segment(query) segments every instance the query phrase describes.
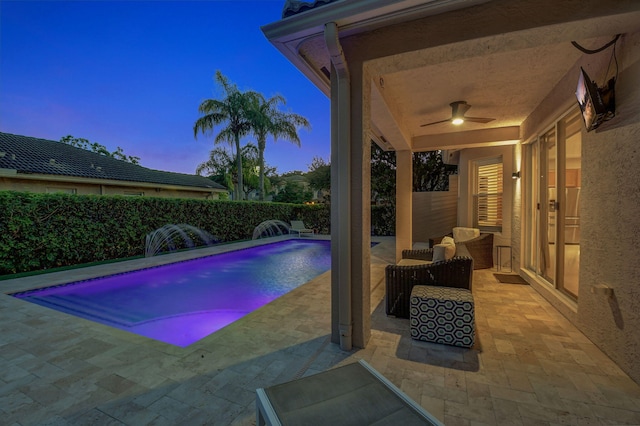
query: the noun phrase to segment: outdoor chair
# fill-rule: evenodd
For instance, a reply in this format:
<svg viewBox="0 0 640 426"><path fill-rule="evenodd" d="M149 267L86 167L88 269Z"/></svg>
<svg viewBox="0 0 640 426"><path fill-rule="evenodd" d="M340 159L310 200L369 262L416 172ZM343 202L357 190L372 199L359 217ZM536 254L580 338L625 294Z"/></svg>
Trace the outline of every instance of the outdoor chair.
<svg viewBox="0 0 640 426"><path fill-rule="evenodd" d="M386 308L386 314L402 318L409 318L410 312L410 298L413 287L417 285L440 286L457 288L472 289L472 281L474 260L470 255L464 243L456 244L456 253L452 259L439 262L414 265L388 265L385 270L386 290L385 300ZM426 249L422 250L403 250L403 259L413 259L425 261L431 261L433 257L433 249Z"/></svg>
<svg viewBox="0 0 640 426"><path fill-rule="evenodd" d="M291 227L289 231L290 235L292 233L298 233L299 238L300 237L304 235L315 235L315 230L306 228L303 222L304 221L291 221Z"/></svg>
<svg viewBox="0 0 640 426"><path fill-rule="evenodd" d="M493 255L494 233L484 233L473 239L466 241L463 243L467 248L474 261L474 269L487 269L493 267Z"/></svg>
<svg viewBox="0 0 640 426"><path fill-rule="evenodd" d="M471 257L474 259L474 269L487 269L493 267L494 235L493 233L479 233L479 236L473 238L462 242L467 248ZM441 237L434 237L429 239L429 243L431 247L439 243L446 236L451 236L455 238L454 232Z"/></svg>

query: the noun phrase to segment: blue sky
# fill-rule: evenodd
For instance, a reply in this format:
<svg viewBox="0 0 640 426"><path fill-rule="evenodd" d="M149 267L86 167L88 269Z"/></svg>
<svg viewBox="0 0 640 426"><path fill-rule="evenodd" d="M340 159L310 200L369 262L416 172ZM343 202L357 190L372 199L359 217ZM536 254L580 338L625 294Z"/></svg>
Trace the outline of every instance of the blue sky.
<svg viewBox="0 0 640 426"><path fill-rule="evenodd" d="M198 117L198 105L205 99L221 95L212 78L218 69L242 90L256 90L268 97L279 93L287 99L285 110L303 115L311 122L312 131L300 130L301 149L285 141L268 141L265 158L268 165L276 166L279 173L295 170L307 171L315 155L328 161L330 154L330 101L272 46L260 30L260 26L279 20L285 0L183 1L0 1L0 131L55 140L69 134L103 144L111 150L121 146L126 154L141 157L140 164L149 168L194 174L198 164L206 160L213 145L213 137L193 137L193 124ZM243 143L253 141L246 137Z"/></svg>

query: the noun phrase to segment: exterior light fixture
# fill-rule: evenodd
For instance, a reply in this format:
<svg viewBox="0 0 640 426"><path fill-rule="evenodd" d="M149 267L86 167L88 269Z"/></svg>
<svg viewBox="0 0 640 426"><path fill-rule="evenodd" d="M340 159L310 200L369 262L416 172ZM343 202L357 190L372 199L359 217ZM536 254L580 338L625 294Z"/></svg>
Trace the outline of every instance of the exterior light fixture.
<svg viewBox="0 0 640 426"><path fill-rule="evenodd" d="M464 123L464 120L461 118L457 117L452 119L451 123L455 125L460 125Z"/></svg>
<svg viewBox="0 0 640 426"><path fill-rule="evenodd" d="M512 175L512 179L519 179L520 177L520 171L516 171L518 172L513 172Z"/></svg>

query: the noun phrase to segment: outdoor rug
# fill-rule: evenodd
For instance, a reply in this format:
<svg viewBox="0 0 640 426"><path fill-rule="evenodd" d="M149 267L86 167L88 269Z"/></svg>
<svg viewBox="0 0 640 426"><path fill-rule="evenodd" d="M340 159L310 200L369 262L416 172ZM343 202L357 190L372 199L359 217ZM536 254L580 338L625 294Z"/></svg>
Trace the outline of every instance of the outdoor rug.
<svg viewBox="0 0 640 426"><path fill-rule="evenodd" d="M515 284L519 284L528 285L528 283L522 278L518 275L510 274L503 274L495 273L493 274L500 283Z"/></svg>

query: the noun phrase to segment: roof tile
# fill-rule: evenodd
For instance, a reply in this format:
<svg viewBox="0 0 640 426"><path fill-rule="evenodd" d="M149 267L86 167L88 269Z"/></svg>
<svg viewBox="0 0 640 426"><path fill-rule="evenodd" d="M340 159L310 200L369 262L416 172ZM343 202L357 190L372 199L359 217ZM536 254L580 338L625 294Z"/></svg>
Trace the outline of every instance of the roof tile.
<svg viewBox="0 0 640 426"><path fill-rule="evenodd" d="M122 181L150 183L168 185L186 186L227 190L222 186L202 176L154 170L62 143L54 141L0 132L0 169L14 169L19 174L46 174Z"/></svg>
<svg viewBox="0 0 640 426"><path fill-rule="evenodd" d="M311 10L329 3L335 2L337 0L317 0L313 1L291 0L286 0L283 10L282 14L282 18L284 18L298 14L306 11Z"/></svg>

